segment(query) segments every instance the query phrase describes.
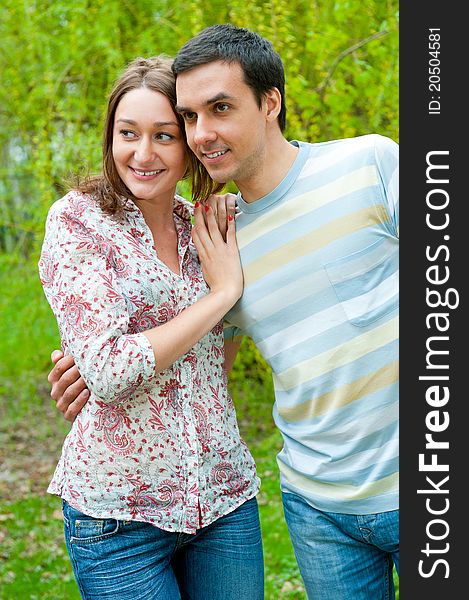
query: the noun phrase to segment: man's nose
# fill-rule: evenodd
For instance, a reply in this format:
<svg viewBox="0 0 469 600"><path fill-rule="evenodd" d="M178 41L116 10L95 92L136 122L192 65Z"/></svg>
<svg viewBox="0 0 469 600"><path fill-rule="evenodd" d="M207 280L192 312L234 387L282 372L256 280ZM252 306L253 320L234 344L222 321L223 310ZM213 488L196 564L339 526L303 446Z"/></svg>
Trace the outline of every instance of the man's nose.
<svg viewBox="0 0 469 600"><path fill-rule="evenodd" d="M204 118L199 116L195 125L193 133L193 140L196 145L201 146L216 140L217 134L210 119Z"/></svg>

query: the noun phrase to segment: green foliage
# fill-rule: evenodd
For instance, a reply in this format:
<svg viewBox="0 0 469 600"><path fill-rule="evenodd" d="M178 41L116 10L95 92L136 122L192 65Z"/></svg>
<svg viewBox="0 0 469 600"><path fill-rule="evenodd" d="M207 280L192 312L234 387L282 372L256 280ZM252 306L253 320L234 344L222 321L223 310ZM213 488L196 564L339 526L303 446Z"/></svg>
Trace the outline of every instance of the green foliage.
<svg viewBox="0 0 469 600"><path fill-rule="evenodd" d="M35 397L37 389L49 391L45 373L51 369L50 355L51 349L60 347L57 324L43 293L35 266L13 257L0 256L0 288L3 292L0 296L0 420L12 416L20 420L29 413L31 398Z"/></svg>
<svg viewBox="0 0 469 600"><path fill-rule="evenodd" d="M83 168L93 172L100 170L100 146L103 111L107 94L114 79L128 61L138 55L174 54L181 45L205 26L227 22L253 29L271 40L285 62L287 85L287 137L314 141L377 132L398 139L398 0L364 0L360 2L321 0L310 2L303 0L258 0L247 3L243 0L214 0L209 4L200 0L141 0L137 3L114 0L76 0L72 3L61 0L3 0L0 17L0 71L3 75L0 90L0 252L20 252L26 256L41 243L45 216L50 204L63 193L63 181L66 176Z"/></svg>
<svg viewBox="0 0 469 600"><path fill-rule="evenodd" d="M241 344L240 350L238 354L232 370L230 374L230 380L238 385L243 383L247 379L250 384L259 384L269 391L273 392L273 388L271 383L270 368L262 357L259 351L250 338L243 338Z"/></svg>

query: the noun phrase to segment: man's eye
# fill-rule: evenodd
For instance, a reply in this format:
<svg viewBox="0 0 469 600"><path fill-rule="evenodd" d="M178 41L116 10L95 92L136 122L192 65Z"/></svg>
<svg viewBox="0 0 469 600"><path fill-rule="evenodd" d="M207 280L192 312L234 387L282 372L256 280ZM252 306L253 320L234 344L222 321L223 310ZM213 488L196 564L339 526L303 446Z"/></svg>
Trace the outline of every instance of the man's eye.
<svg viewBox="0 0 469 600"><path fill-rule="evenodd" d="M229 105L225 103L221 103L216 105L215 110L218 112L225 112L229 109Z"/></svg>
<svg viewBox="0 0 469 600"><path fill-rule="evenodd" d="M192 112L187 112L183 114L183 116L184 120L190 122L188 121L192 121L196 119L196 113Z"/></svg>

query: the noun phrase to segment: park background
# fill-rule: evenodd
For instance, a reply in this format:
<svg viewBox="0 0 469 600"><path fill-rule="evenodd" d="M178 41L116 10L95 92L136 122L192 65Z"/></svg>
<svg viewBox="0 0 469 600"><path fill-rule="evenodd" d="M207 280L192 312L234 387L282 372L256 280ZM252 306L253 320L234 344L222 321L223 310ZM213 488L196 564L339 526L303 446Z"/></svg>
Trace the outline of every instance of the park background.
<svg viewBox="0 0 469 600"><path fill-rule="evenodd" d="M397 0L247 0L138 0L57 0L2 0L0 11L0 517L0 600L79 600L64 543L59 499L45 492L69 426L54 407L46 377L51 367L50 351L60 346L57 325L40 286L37 265L47 210L65 191L63 180L81 169L99 171L101 134L106 97L113 81L131 58L165 53L173 56L184 42L208 25L224 22L251 29L270 39L282 58L286 69L287 138L313 142L373 133L385 134L398 142L399 4ZM281 440L271 417L273 391L269 369L250 341L245 339L229 380L242 433L255 458L262 483L259 498L265 555L266 600L306 599L283 518L275 454L281 449ZM180 192L190 198L186 183Z"/></svg>

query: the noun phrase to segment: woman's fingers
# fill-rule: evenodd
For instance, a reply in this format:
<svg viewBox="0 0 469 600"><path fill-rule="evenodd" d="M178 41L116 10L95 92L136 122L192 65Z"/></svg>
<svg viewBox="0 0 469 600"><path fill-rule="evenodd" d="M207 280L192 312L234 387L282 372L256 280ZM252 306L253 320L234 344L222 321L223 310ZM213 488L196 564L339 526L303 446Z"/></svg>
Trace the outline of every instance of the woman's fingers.
<svg viewBox="0 0 469 600"><path fill-rule="evenodd" d="M234 218L236 211L236 195L230 193L225 195L226 197L227 219L230 215Z"/></svg>
<svg viewBox="0 0 469 600"><path fill-rule="evenodd" d="M217 221L212 207L208 204L204 205L196 205L194 208L194 221L193 236L196 235L203 246L207 250L211 249L215 243L223 240L222 236L219 230Z"/></svg>
<svg viewBox="0 0 469 600"><path fill-rule="evenodd" d="M204 205L197 203L194 207L194 226L192 232L192 237L197 250L202 261L213 258L213 253L218 251L220 252L230 248L237 248L235 224L235 203L233 194L228 194L232 198L227 198L224 203L227 215L226 220L225 234L220 231L219 223L219 219L212 206L213 201Z"/></svg>
<svg viewBox="0 0 469 600"><path fill-rule="evenodd" d="M80 380L83 382L83 387L86 387L81 377L77 366L73 365L62 373L59 378L57 375L54 379L50 381L52 384L51 394L52 399L56 401L56 403L60 401L68 389Z"/></svg>
<svg viewBox="0 0 469 600"><path fill-rule="evenodd" d="M72 402L66 409L64 413L63 411L63 416L66 421L73 422L79 413L88 401L90 395L88 389L84 389L74 402Z"/></svg>
<svg viewBox="0 0 469 600"><path fill-rule="evenodd" d="M227 227L226 242L229 246L233 245L237 246L236 233L235 218L233 213L233 215L229 214L227 220Z"/></svg>
<svg viewBox="0 0 469 600"><path fill-rule="evenodd" d="M226 234L229 214L230 215L234 216L236 211L236 195L231 193L228 193L220 195L212 195L207 199L206 204L213 210L215 218L217 222L220 233L224 241L226 240Z"/></svg>
<svg viewBox="0 0 469 600"><path fill-rule="evenodd" d="M192 237L199 255L202 260L206 257L213 247L213 243L210 236L205 219L205 206L201 205L197 203L194 208L194 226L192 230Z"/></svg>
<svg viewBox="0 0 469 600"><path fill-rule="evenodd" d="M226 239L227 219L227 208L225 199L225 195L211 195L208 199L208 204L213 211L213 213L217 222L218 228L223 239Z"/></svg>
<svg viewBox="0 0 469 600"><path fill-rule="evenodd" d="M226 226L225 227L225 232L223 235L219 228L219 224L214 212L214 211L210 205L205 205L205 211L206 221L211 241L215 244L218 243L223 242L226 235Z"/></svg>

